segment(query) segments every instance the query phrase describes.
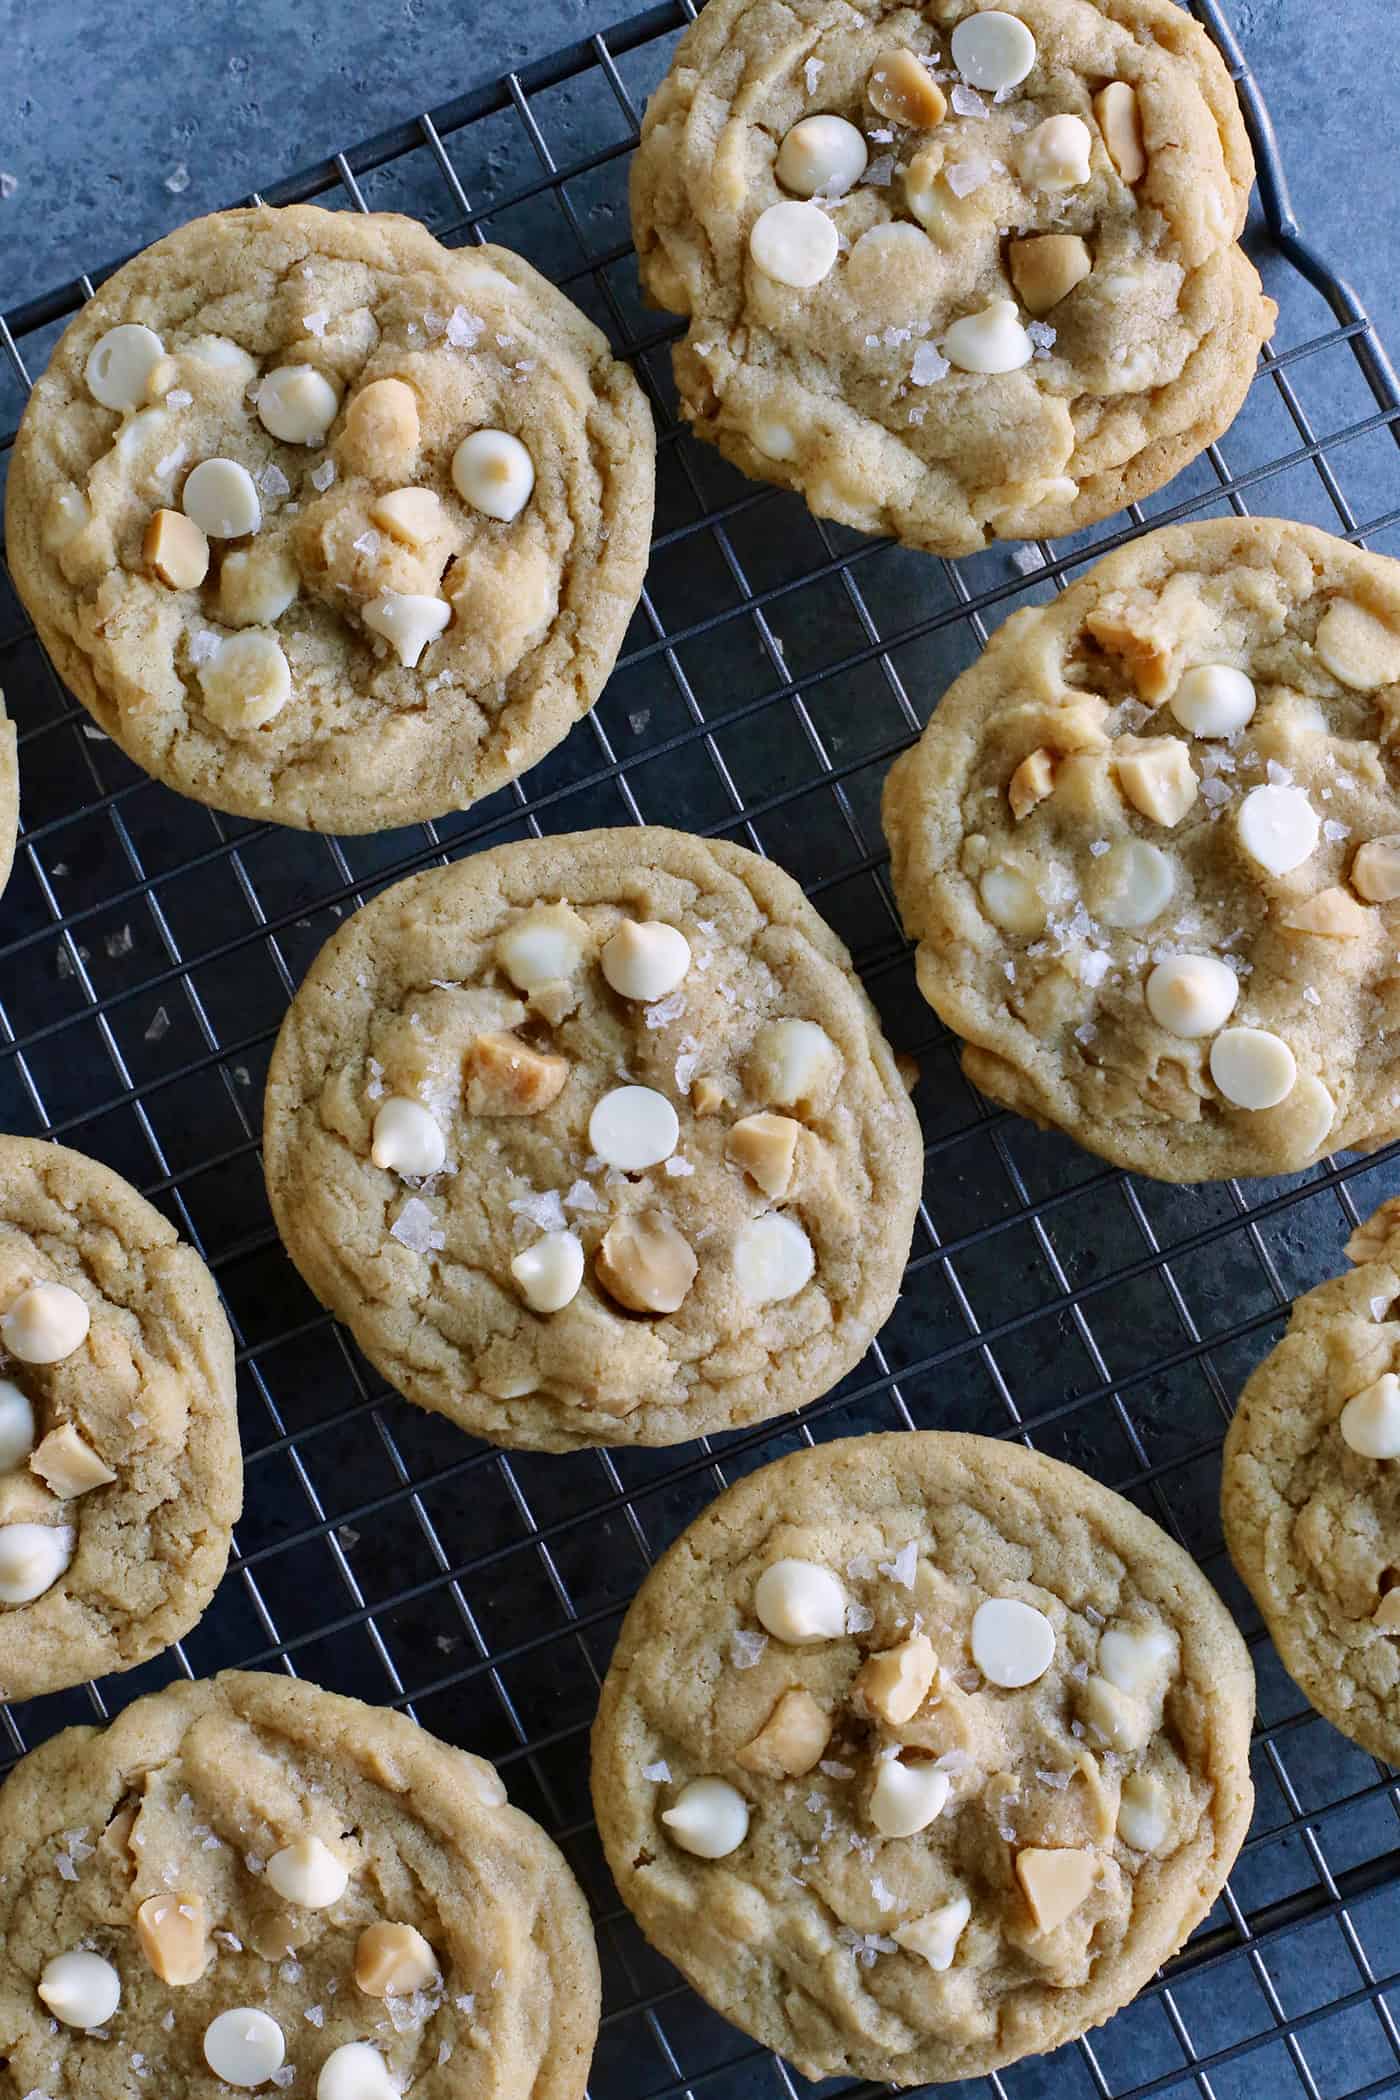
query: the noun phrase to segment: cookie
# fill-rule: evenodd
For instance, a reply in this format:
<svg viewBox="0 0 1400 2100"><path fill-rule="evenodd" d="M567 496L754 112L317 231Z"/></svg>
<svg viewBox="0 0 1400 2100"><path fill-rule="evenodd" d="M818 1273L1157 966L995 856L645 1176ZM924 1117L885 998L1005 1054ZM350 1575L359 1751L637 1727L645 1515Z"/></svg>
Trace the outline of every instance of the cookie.
<svg viewBox="0 0 1400 2100"><path fill-rule="evenodd" d="M1225 1444L1222 1501L1227 1544L1287 1670L1315 1708L1343 1733L1377 1756L1400 1765L1400 1470L1400 1448L1400 1199L1391 1199L1352 1235L1345 1252L1355 1268L1301 1296L1293 1307L1286 1336L1249 1378Z"/></svg>
<svg viewBox="0 0 1400 2100"><path fill-rule="evenodd" d="M11 871L18 831L19 805L16 729L5 713L3 692L0 690L0 894L4 889Z"/></svg>
<svg viewBox="0 0 1400 2100"><path fill-rule="evenodd" d="M0 2007L8 2077L15 2093L117 2095L156 2068L161 2091L289 2090L327 2100L392 2100L406 2088L476 2100L581 2100L598 2021L599 1973L585 1902L561 1854L532 1820L510 1806L493 1766L431 1738L408 1719L282 1676L228 1673L208 1682L182 1683L133 1704L108 1729L72 1728L23 1759L0 1794Z"/></svg>
<svg viewBox="0 0 1400 2100"><path fill-rule="evenodd" d="M466 808L536 763L595 702L639 596L649 545L655 436L643 394L596 327L520 258L496 246L447 251L411 219L294 207L226 212L190 223L118 270L65 331L25 410L10 469L6 515L9 565L40 636L70 687L135 762L180 791L225 811L319 830L374 831Z"/></svg>
<svg viewBox="0 0 1400 2100"><path fill-rule="evenodd" d="M1122 2006L1182 1943L1217 1896L1249 1824L1253 1677L1245 1648L1224 1607L1189 1557L1134 1507L1075 1470L1013 1444L964 1435L917 1432L869 1436L801 1451L751 1474L712 1504L653 1569L627 1616L605 1683L593 1737L593 1794L600 1833L619 1892L649 1938L723 2014L813 2078L839 2074L906 2085L970 2078L1069 2040Z"/></svg>
<svg viewBox="0 0 1400 2100"><path fill-rule="evenodd" d="M632 178L633 223L643 285L653 301L687 318L674 375L691 426L748 474L801 492L815 513L943 555L969 554L991 540L1074 532L1159 488L1225 430L1239 409L1277 312L1239 246L1254 169L1233 86L1214 44L1173 0L1014 0L1009 10L943 0L912 8L881 0L713 0L680 42L670 73L648 108Z"/></svg>
<svg viewBox="0 0 1400 2100"><path fill-rule="evenodd" d="M213 1279L203 1263L153 1207L106 1167L56 1144L0 1135L0 1698L21 1700L144 1662L195 1625L223 1576L242 1488L232 1338Z"/></svg>
<svg viewBox="0 0 1400 2100"><path fill-rule="evenodd" d="M1393 755L1400 724L1400 565L1294 522L1231 518L1160 531L1117 551L1051 603L1015 614L940 702L920 742L891 769L883 801L895 886L925 998L965 1042L964 1070L982 1092L1119 1164L1171 1182L1292 1173L1334 1151L1378 1145L1400 1127L1400 1059L1391 1043L1400 1020L1400 806Z"/></svg>
<svg viewBox="0 0 1400 2100"><path fill-rule="evenodd" d="M796 1408L826 1391L859 1361L897 1295L920 1191L923 1148L907 1091L844 949L786 874L741 847L652 827L520 841L390 888L343 926L320 954L287 1013L269 1070L264 1131L266 1177L277 1225L298 1269L386 1378L410 1399L502 1444L557 1450L607 1443L669 1444Z"/></svg>

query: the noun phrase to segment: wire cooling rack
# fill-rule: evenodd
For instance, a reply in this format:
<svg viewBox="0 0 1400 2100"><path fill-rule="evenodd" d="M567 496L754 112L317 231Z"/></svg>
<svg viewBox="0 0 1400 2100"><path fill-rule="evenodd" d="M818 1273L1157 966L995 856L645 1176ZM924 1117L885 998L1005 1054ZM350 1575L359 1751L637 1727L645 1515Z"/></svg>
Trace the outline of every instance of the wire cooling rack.
<svg viewBox="0 0 1400 2100"><path fill-rule="evenodd" d="M0 920L0 1128L57 1137L105 1160L143 1188L214 1267L237 1331L248 1501L229 1575L204 1621L178 1649L130 1675L3 1711L9 1754L179 1676L237 1664L291 1672L411 1713L436 1734L498 1760L516 1800L557 1835L594 1901L607 1995L591 2100L797 2100L815 2089L710 2012L643 1943L607 1879L588 1810L587 1731L620 1616L650 1561L725 1482L794 1446L876 1427L955 1427L1017 1437L1084 1467L1131 1497L1186 1544L1240 1612L1260 1676L1256 1822L1226 1893L1186 1950L1127 2010L1079 2044L963 2089L1010 2100L1164 2096L1328 2100L1400 2090L1400 1802L1393 1777L1311 1714L1281 1670L1223 1553L1218 1521L1218 1447L1234 1394L1282 1328L1291 1296L1339 1269L1346 1233L1398 1180L1395 1157L1339 1160L1281 1182L1176 1189L1134 1180L976 1099L917 990L888 889L877 798L887 764L1009 610L1045 598L1111 545L1166 519L1256 511L1286 513L1400 553L1396 466L1400 387L1365 312L1297 233L1265 108L1216 0L1193 0L1237 78L1259 157L1264 216L1252 244L1282 317L1243 414L1218 445L1152 502L1071 541L944 564L813 521L795 498L748 483L679 430L669 372L670 322L642 308L627 235L626 176L640 112L693 8L666 4L266 190L268 200L414 212L451 244L490 238L522 250L598 320L647 386L660 429L657 535L645 595L601 704L527 780L462 817L370 839L325 839L218 817L146 780L94 728L53 676L0 570L0 681L19 727L25 832ZM343 915L402 874L513 836L646 819L730 836L785 863L849 942L893 1040L921 1059L926 1195L901 1304L860 1370L800 1418L663 1452L508 1457L399 1401L303 1290L271 1229L257 1154L260 1086L278 1021L304 968ZM7 456L25 387L93 282L83 276L0 320L0 462Z"/></svg>

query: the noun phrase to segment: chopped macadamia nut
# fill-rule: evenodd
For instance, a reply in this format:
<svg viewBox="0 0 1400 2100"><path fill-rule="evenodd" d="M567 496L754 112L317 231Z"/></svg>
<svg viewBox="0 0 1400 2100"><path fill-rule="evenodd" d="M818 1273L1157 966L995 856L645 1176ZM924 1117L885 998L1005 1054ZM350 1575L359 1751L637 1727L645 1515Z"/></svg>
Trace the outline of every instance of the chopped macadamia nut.
<svg viewBox="0 0 1400 2100"><path fill-rule="evenodd" d="M754 1592L754 1612L769 1635L789 1646L808 1646L843 1637L848 1599L842 1584L830 1570L815 1563L785 1557L771 1564L759 1579Z"/></svg>
<svg viewBox="0 0 1400 2100"><path fill-rule="evenodd" d="M376 1114L372 1131L371 1158L375 1167L413 1177L430 1177L442 1168L446 1155L446 1141L443 1131L432 1114L417 1101L407 1097L395 1096L383 1102Z"/></svg>
<svg viewBox="0 0 1400 2100"><path fill-rule="evenodd" d="M528 1305L536 1312L550 1314L561 1310L572 1302L582 1284L584 1269L583 1248L576 1235L568 1231L554 1231L547 1234L512 1259L511 1271Z"/></svg>
<svg viewBox="0 0 1400 2100"><path fill-rule="evenodd" d="M823 1756L832 1731L831 1718L806 1689L792 1688L781 1695L760 1732L734 1754L736 1762L743 1768L760 1775L775 1778L801 1776L813 1769Z"/></svg>
<svg viewBox="0 0 1400 2100"><path fill-rule="evenodd" d="M1145 1702L1098 1674L1092 1674L1077 1688L1075 1704L1080 1717L1099 1741L1118 1752L1136 1751L1144 1747L1153 1730L1153 1717Z"/></svg>
<svg viewBox="0 0 1400 2100"><path fill-rule="evenodd" d="M1350 878L1353 887L1361 897L1372 903L1388 903L1400 898L1400 835L1366 842L1358 851L1353 861Z"/></svg>
<svg viewBox="0 0 1400 2100"><path fill-rule="evenodd" d="M256 546L227 554L220 569L218 603L220 618L230 626L272 625L298 597L299 579L296 566L281 548Z"/></svg>
<svg viewBox="0 0 1400 2100"><path fill-rule="evenodd" d="M1019 299L1029 313L1037 317L1047 314L1092 273L1093 262L1087 243L1078 235L1045 235L1012 241L1009 251L1010 271Z"/></svg>
<svg viewBox="0 0 1400 2100"><path fill-rule="evenodd" d="M1042 746L1030 753L1014 770L1008 786L1008 799L1014 819L1019 823L1042 801L1051 794L1054 780L1054 757L1048 748Z"/></svg>
<svg viewBox="0 0 1400 2100"><path fill-rule="evenodd" d="M1087 615L1084 626L1105 651L1121 659L1141 698L1153 707L1166 699L1172 687L1173 646L1169 634L1163 631L1161 612L1154 606L1145 606L1123 593L1112 593Z"/></svg>
<svg viewBox="0 0 1400 2100"><path fill-rule="evenodd" d="M839 1052L828 1034L814 1022L792 1019L767 1022L757 1032L745 1072L753 1092L767 1106L798 1110L799 1115L818 1113L825 1107L840 1065Z"/></svg>
<svg viewBox="0 0 1400 2100"><path fill-rule="evenodd" d="M120 1975L110 1962L93 1952L76 1950L52 1958L46 1965L37 1984L38 1995L57 2020L69 2027L83 2031L102 2026L116 2013L121 1997Z"/></svg>
<svg viewBox="0 0 1400 2100"><path fill-rule="evenodd" d="M691 948L685 936L676 928L661 922L640 922L627 920L605 944L600 955L600 965L606 982L622 997L641 1002L655 1002L678 988L691 966Z"/></svg>
<svg viewBox="0 0 1400 2100"><path fill-rule="evenodd" d="M285 2058L285 2041L278 2023L260 2009L244 2006L224 2011L208 2024L203 2039L203 2053L210 2070L225 2083L244 2089L262 2085L280 2069Z"/></svg>
<svg viewBox="0 0 1400 2100"><path fill-rule="evenodd" d="M556 1054L539 1052L508 1031L491 1031L476 1037L467 1058L466 1108L473 1116L528 1115L538 1114L557 1098L568 1079L569 1060Z"/></svg>
<svg viewBox="0 0 1400 2100"><path fill-rule="evenodd" d="M108 329L89 352L84 375L90 393L100 405L118 411L136 409L146 400L149 380L165 355L161 338L144 324L126 323Z"/></svg>
<svg viewBox="0 0 1400 2100"><path fill-rule="evenodd" d="M355 394L348 405L343 429L335 448L350 469L380 480L404 476L415 462L420 439L420 421L416 397L407 383L390 377L372 382Z"/></svg>
<svg viewBox="0 0 1400 2100"><path fill-rule="evenodd" d="M349 1878L348 1869L318 1836L307 1833L273 1854L266 1866L267 1881L279 1896L306 1909L319 1910L332 1906L346 1890Z"/></svg>
<svg viewBox="0 0 1400 2100"><path fill-rule="evenodd" d="M1131 1774L1123 1780L1116 1825L1119 1836L1132 1848L1146 1852L1156 1851L1168 1836L1170 1828L1166 1791L1159 1779L1153 1774Z"/></svg>
<svg viewBox="0 0 1400 2100"><path fill-rule="evenodd" d="M186 478L181 500L185 516L210 539L238 538L258 531L261 521L261 507L257 489L249 471L236 461L216 456L198 463Z"/></svg>
<svg viewBox="0 0 1400 2100"><path fill-rule="evenodd" d="M1069 1918L1088 1897L1098 1873L1098 1860L1090 1850L1027 1848L1016 1854L1015 1870L1038 1930L1046 1934L1055 1930Z"/></svg>
<svg viewBox="0 0 1400 2100"><path fill-rule="evenodd" d="M847 194L865 171L868 157L866 144L860 130L843 118L821 113L798 121L784 136L775 164L776 180L795 197L809 199L818 194L831 199Z"/></svg>
<svg viewBox="0 0 1400 2100"><path fill-rule="evenodd" d="M738 1848L748 1834L749 1806L736 1789L718 1778L706 1777L692 1781L682 1789L671 1809L662 1812L660 1819L677 1845L693 1855L707 1859L723 1858Z"/></svg>
<svg viewBox="0 0 1400 2100"><path fill-rule="evenodd" d="M406 1996L429 1987L439 1975L438 1963L429 1942L414 1928L404 1923L378 1922L367 1927L359 1934L354 1957L354 1978L359 1991L370 1997Z"/></svg>
<svg viewBox="0 0 1400 2100"><path fill-rule="evenodd" d="M1371 922L1370 917L1345 889L1332 887L1285 911L1280 922L1286 930L1340 940L1356 939L1366 932Z"/></svg>
<svg viewBox="0 0 1400 2100"><path fill-rule="evenodd" d="M27 1521L0 1526L0 1604L10 1606L31 1602L51 1588L72 1562L77 1537L71 1526L48 1526Z"/></svg>
<svg viewBox="0 0 1400 2100"><path fill-rule="evenodd" d="M69 1422L56 1428L43 1438L29 1459L30 1469L45 1481L54 1494L64 1500L76 1498L116 1479L117 1475L85 1441L73 1425Z"/></svg>
<svg viewBox="0 0 1400 2100"><path fill-rule="evenodd" d="M220 640L211 658L197 666L204 712L220 727L231 733L257 729L277 717L290 699L292 687L290 664L276 636L264 629L253 628Z"/></svg>
<svg viewBox="0 0 1400 2100"><path fill-rule="evenodd" d="M786 199L765 209L754 222L749 239L749 253L758 270L777 283L804 290L822 281L834 266L839 250L839 235L834 220L815 203Z"/></svg>
<svg viewBox="0 0 1400 2100"><path fill-rule="evenodd" d="M588 949L588 929L581 917L565 904L536 905L511 924L497 939L494 950L496 963L519 989L530 993L549 983L571 978L580 966Z"/></svg>
<svg viewBox="0 0 1400 2100"><path fill-rule="evenodd" d="M915 1835L934 1821L946 1806L951 1786L949 1775L930 1762L905 1763L898 1758L879 1759L869 1802L870 1821L884 1837L899 1838Z"/></svg>
<svg viewBox="0 0 1400 2100"><path fill-rule="evenodd" d="M696 1254L675 1225L661 1211L650 1209L616 1218L601 1241L595 1261L596 1277L610 1296L630 1310L663 1314L678 1311L693 1283L698 1269Z"/></svg>
<svg viewBox="0 0 1400 2100"><path fill-rule="evenodd" d="M212 1955L204 1897L197 1892L172 1891L147 1898L136 1912L137 1937L146 1961L158 1979L173 1987L186 1987L201 1979Z"/></svg>
<svg viewBox="0 0 1400 2100"><path fill-rule="evenodd" d="M900 1947L918 1956L937 1972L946 1972L952 1965L961 1936L971 1918L971 1902L966 1896L953 1899L920 1917L895 1928L892 1936Z"/></svg>
<svg viewBox="0 0 1400 2100"><path fill-rule="evenodd" d="M445 518L441 499L434 490L410 486L391 491L377 498L369 508L369 520L402 544L416 551L431 545L444 529Z"/></svg>
<svg viewBox="0 0 1400 2100"><path fill-rule="evenodd" d="M801 1124L789 1117L767 1112L742 1118L733 1125L726 1139L726 1155L745 1172L765 1194L776 1200L786 1195L791 1184Z"/></svg>
<svg viewBox="0 0 1400 2100"><path fill-rule="evenodd" d="M691 1105L697 1116L708 1116L716 1114L724 1107L726 1098L722 1086L711 1077L702 1075L692 1082L690 1093Z"/></svg>
<svg viewBox="0 0 1400 2100"><path fill-rule="evenodd" d="M927 1635L920 1633L889 1649L868 1656L854 1680L853 1694L877 1718L892 1727L904 1726L918 1712L933 1685L938 1666L936 1653Z"/></svg>
<svg viewBox="0 0 1400 2100"><path fill-rule="evenodd" d="M1049 1619L1036 1607L1014 1598L998 1598L985 1601L974 1615L971 1632L972 1659L990 1683L1005 1688L1019 1688L1036 1681L1048 1668L1055 1652L1055 1631Z"/></svg>
<svg viewBox="0 0 1400 2100"><path fill-rule="evenodd" d="M470 434L457 446L450 470L456 491L470 507L498 521L510 522L523 510L533 491L536 471L530 453L518 437L500 429L481 429Z"/></svg>
<svg viewBox="0 0 1400 2100"><path fill-rule="evenodd" d="M1340 1433L1348 1448L1360 1456L1374 1460L1387 1460L1400 1457L1400 1380L1392 1373L1385 1373L1372 1384L1348 1400L1339 1417Z"/></svg>
<svg viewBox="0 0 1400 2100"><path fill-rule="evenodd" d="M1319 660L1338 682L1355 691L1371 691L1400 681L1400 632L1351 600L1335 600L1324 615L1318 627L1315 648Z"/></svg>
<svg viewBox="0 0 1400 2100"><path fill-rule="evenodd" d="M654 1089L629 1085L609 1091L595 1106L589 1120L589 1141L593 1152L607 1164L625 1172L640 1172L671 1157L679 1140L679 1121L669 1101Z"/></svg>
<svg viewBox="0 0 1400 2100"><path fill-rule="evenodd" d="M154 512L143 540L143 560L161 580L173 589L195 589L202 583L208 571L210 552L207 538L197 525L182 513L163 508Z"/></svg>
<svg viewBox="0 0 1400 2100"><path fill-rule="evenodd" d="M903 127L914 129L929 129L945 120L947 104L944 92L914 52L906 47L896 47L878 58L867 79L867 98L876 113Z"/></svg>
<svg viewBox="0 0 1400 2100"><path fill-rule="evenodd" d="M1145 149L1137 93L1130 83L1115 81L1107 85L1093 97L1093 107L1110 159L1122 180L1129 186L1137 185L1147 172L1148 160Z"/></svg>
<svg viewBox="0 0 1400 2100"><path fill-rule="evenodd" d="M1114 749L1114 764L1119 785L1126 799L1145 816L1170 829L1180 822L1196 801L1199 789L1186 744L1177 738L1164 736L1151 739L1120 737Z"/></svg>
<svg viewBox="0 0 1400 2100"><path fill-rule="evenodd" d="M42 1282L31 1285L17 1296L0 1319L0 1342L18 1362L39 1365L48 1365L68 1359L83 1344L90 1329L90 1313L86 1301L68 1286L58 1283Z"/></svg>

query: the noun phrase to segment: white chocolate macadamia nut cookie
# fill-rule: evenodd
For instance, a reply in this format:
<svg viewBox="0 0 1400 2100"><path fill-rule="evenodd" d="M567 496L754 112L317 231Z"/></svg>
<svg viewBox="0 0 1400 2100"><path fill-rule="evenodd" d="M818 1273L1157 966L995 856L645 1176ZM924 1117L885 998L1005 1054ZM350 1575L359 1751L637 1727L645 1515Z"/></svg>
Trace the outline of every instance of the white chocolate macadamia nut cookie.
<svg viewBox="0 0 1400 2100"><path fill-rule="evenodd" d="M610 671L639 593L649 545L654 455L652 418L636 381L585 316L520 258L496 246L448 251L411 219L294 207L234 211L195 220L114 274L65 331L27 406L7 480L6 545L17 588L63 677L105 730L149 773L217 809L318 830L369 832L466 808L537 762L593 703ZM0 746L0 843L12 832L13 803Z"/></svg>
<svg viewBox="0 0 1400 2100"><path fill-rule="evenodd" d="M1228 1550L1262 1614L1283 1663L1313 1706L1340 1731L1379 1758L1400 1763L1400 1241L1400 1205L1392 1198L1352 1235L1345 1251L1354 1268L1295 1300L1286 1335L1255 1371L1243 1390L1225 1446L1222 1503Z"/></svg>
<svg viewBox="0 0 1400 2100"><path fill-rule="evenodd" d="M582 2100L598 2022L599 1969L585 1901L562 1855L532 1820L511 1806L493 1765L428 1736L409 1719L281 1676L229 1673L139 1699L105 1730L70 1728L19 1762L0 1797L0 2005L8 2077L27 2093L116 2095L149 2068L153 2094L289 2089L317 2100L392 2100L409 2091L469 2100Z"/></svg>
<svg viewBox="0 0 1400 2100"><path fill-rule="evenodd" d="M408 880L358 912L324 948L290 1006L271 1065L263 1130L268 1189L281 1236L303 1276L391 1383L411 1400L501 1444L559 1450L599 1444L669 1444L794 1409L823 1394L858 1362L895 1302L921 1186L922 1143L907 1089L842 945L782 870L739 847L653 827L520 841Z"/></svg>
<svg viewBox="0 0 1400 2100"><path fill-rule="evenodd" d="M670 72L649 104L632 173L632 217L643 287L654 302L687 320L673 360L683 412L695 430L748 474L799 491L815 513L943 555L969 554L991 540L1069 534L1162 486L1228 426L1242 402L1276 314L1239 242L1254 168L1234 89L1215 45L1173 0L1019 0L1006 9L971 1L713 0L679 43Z"/></svg>
<svg viewBox="0 0 1400 2100"><path fill-rule="evenodd" d="M104 1166L55 1144L0 1135L0 1698L26 1699L142 1663L194 1626L222 1577L241 1500L242 1468L236 1412L233 1341L212 1277L196 1254L137 1192Z"/></svg>
<svg viewBox="0 0 1400 2100"><path fill-rule="evenodd" d="M892 767L883 801L895 886L925 998L964 1041L964 1071L985 1094L1119 1164L1170 1181L1294 1173L1330 1153L1375 1146L1400 1130L1400 801L1395 754L1400 732L1400 565L1306 526L1267 519L1229 519L1161 530L1111 555L1051 603L1014 614L940 702L919 744Z"/></svg>
<svg viewBox="0 0 1400 2100"><path fill-rule="evenodd" d="M1071 1468L1010 1443L916 1431L820 1445L761 1468L714 1501L655 1566L627 1614L602 1691L592 1744L592 1790L600 1835L620 1894L650 1940L720 2012L815 2080L835 2075L907 2086L968 2079L1068 2041L1133 1997L1211 1907L1246 1832L1252 1801L1248 1757L1254 1686L1246 1649L1222 1604L1190 1558L1130 1504Z"/></svg>

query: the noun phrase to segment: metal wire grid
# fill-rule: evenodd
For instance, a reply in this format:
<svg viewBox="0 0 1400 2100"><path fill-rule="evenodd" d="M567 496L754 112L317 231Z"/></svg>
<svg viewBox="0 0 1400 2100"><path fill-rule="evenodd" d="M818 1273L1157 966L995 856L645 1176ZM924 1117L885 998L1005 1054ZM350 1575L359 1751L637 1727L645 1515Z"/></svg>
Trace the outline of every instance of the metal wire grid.
<svg viewBox="0 0 1400 2100"><path fill-rule="evenodd" d="M517 1799L557 1835L595 1901L607 1994L592 2100L793 2100L815 2089L708 2011L643 1944L608 1883L588 1812L586 1732L617 1623L646 1566L715 1490L781 1451L864 1428L947 1425L1015 1436L1085 1466L1140 1503L1189 1547L1240 1610L1260 1674L1256 1822L1226 1894L1184 1954L1113 2022L1079 2044L966 2089L1012 2096L1361 2095L1400 2091L1400 1804L1394 1779L1310 1714L1280 1669L1223 1557L1216 1513L1218 1447L1234 1390L1279 1332L1291 1296L1339 1266L1340 1241L1389 1184L1390 1159L1337 1161L1284 1182L1180 1191L1136 1182L974 1099L917 992L887 885L876 798L886 764L997 621L1149 523L1251 506L1312 517L1364 545L1391 546L1400 388L1362 308L1298 236L1259 94L1214 0L1192 0L1228 57L1256 137L1267 222L1259 257L1285 315L1244 414L1219 447L1154 503L1072 543L939 565L813 522L791 498L747 484L679 431L665 350L674 329L640 308L625 230L625 171L640 111L693 7L667 4L267 191L270 200L413 209L450 242L496 237L528 253L603 323L648 386L660 423L659 523L647 593L601 706L527 781L463 817L371 840L316 839L214 816L144 780L74 707L44 659L0 571L0 678L20 731L26 821L0 945L0 1126L58 1137L107 1160L145 1188L216 1270L237 1332L249 1502L228 1578L200 1628L167 1656L131 1675L2 1712L11 1753L167 1681L233 1664L286 1670L410 1712L434 1732L498 1759ZM929 1172L901 1306L859 1372L797 1420L665 1451L507 1457L404 1405L304 1293L271 1233L256 1152L261 1073L286 999L336 919L403 873L514 835L624 821L672 821L781 856L848 939L894 1039L920 1056ZM1 320L0 458L29 377L93 283L86 276Z"/></svg>

